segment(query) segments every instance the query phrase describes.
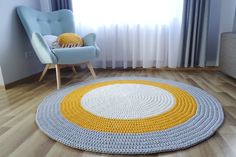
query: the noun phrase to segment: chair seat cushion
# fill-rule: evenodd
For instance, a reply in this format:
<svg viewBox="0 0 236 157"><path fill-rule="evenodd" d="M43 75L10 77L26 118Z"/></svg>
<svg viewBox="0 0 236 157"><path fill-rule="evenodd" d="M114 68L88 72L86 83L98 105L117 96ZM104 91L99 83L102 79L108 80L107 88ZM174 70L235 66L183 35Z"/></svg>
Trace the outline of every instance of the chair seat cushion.
<svg viewBox="0 0 236 157"><path fill-rule="evenodd" d="M52 51L55 55L57 57L58 63L59 64L78 64L82 62L88 61L96 58L97 56L96 47L94 46L87 46L83 47L67 48L60 48L52 49Z"/></svg>

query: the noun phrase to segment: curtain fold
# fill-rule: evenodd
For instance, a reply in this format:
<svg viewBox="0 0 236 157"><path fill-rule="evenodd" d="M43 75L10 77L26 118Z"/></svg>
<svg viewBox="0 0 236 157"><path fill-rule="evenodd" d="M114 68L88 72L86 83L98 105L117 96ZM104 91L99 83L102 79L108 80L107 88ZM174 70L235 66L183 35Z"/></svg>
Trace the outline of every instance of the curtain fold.
<svg viewBox="0 0 236 157"><path fill-rule="evenodd" d="M72 0L51 0L51 5L52 11L54 11L62 9L67 9L72 10Z"/></svg>
<svg viewBox="0 0 236 157"><path fill-rule="evenodd" d="M188 67L193 67L197 66L204 67L206 64L206 59L207 39L208 27L208 23L210 4L210 0L184 0L183 16L182 33L182 45L181 50L182 54L181 61L181 66Z"/></svg>
<svg viewBox="0 0 236 157"><path fill-rule="evenodd" d="M114 68L121 67L125 68L130 67L134 68L139 67L147 68L152 67L160 68L161 67L169 67L173 68L177 67L179 62L178 59L181 55L180 50L181 28L182 20L183 0L149 0L149 4L144 0L135 1L137 0L98 0L100 1L92 0L73 0L73 9L76 21L78 22L77 28L78 34L82 35L92 32L96 33L97 37L97 43L101 49L101 56L96 60L94 62L95 67L105 68L109 67Z"/></svg>

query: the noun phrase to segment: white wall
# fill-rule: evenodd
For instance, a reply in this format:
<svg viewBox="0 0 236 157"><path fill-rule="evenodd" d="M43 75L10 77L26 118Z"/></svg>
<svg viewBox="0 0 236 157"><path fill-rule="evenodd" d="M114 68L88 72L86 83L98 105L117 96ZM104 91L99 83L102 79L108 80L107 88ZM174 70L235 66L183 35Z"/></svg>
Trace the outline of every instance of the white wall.
<svg viewBox="0 0 236 157"><path fill-rule="evenodd" d="M40 4L39 0L0 0L0 12L1 16L0 33L1 40L0 41L0 63L2 72L2 76L5 84L7 84L34 74L39 72L42 70L42 66L35 54L27 37L18 17L16 13L16 7L22 5L28 6L36 9L40 9Z"/></svg>
<svg viewBox="0 0 236 157"><path fill-rule="evenodd" d="M4 81L2 76L1 65L0 67L0 86L4 86Z"/></svg>
<svg viewBox="0 0 236 157"><path fill-rule="evenodd" d="M221 0L221 9L220 22L221 20L220 25L220 32L231 32L233 27L234 17L235 14L236 0Z"/></svg>
<svg viewBox="0 0 236 157"><path fill-rule="evenodd" d="M220 42L220 37L221 33L226 32L232 32L234 20L236 5L236 0L221 0L221 6L220 23L219 34L218 39L219 41L217 55L217 65L219 65L219 58Z"/></svg>
<svg viewBox="0 0 236 157"><path fill-rule="evenodd" d="M51 7L51 0L40 0L41 10L41 11L48 12L52 10Z"/></svg>

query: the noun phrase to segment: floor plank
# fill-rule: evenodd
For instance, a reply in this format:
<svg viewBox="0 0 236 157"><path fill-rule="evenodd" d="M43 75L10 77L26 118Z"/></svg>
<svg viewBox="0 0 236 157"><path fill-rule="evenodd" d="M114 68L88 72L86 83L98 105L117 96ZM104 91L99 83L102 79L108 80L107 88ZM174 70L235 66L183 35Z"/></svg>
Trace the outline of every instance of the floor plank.
<svg viewBox="0 0 236 157"><path fill-rule="evenodd" d="M32 80L18 85L6 91L0 89L0 157L4 157L8 156L15 157L21 156L28 157L74 157L79 156L88 157L103 156L108 157L117 155L102 154L83 151L68 147L49 138L39 130L35 123L35 114L38 105L46 95L56 90L55 72L50 71L42 82L38 82L37 80ZM134 69L119 70L104 70L100 69L96 70L97 78L125 76L136 76L151 77L174 80L192 85L205 90L217 98L222 104L225 114L225 121L221 128L209 139L195 146L188 149L172 152L147 155L141 155L139 156L162 157L177 157L200 156L209 157L216 156L220 157L227 156L231 157L236 156L236 80L216 71L173 71L149 69L146 70L142 69L132 70ZM71 70L62 71L62 87L93 79L87 69L79 69L77 74L73 74Z"/></svg>

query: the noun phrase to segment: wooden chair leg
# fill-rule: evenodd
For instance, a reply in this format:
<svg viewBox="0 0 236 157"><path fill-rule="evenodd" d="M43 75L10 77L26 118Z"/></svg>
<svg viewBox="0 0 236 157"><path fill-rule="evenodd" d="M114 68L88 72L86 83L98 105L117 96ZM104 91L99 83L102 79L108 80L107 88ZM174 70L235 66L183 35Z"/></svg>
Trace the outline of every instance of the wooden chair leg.
<svg viewBox="0 0 236 157"><path fill-rule="evenodd" d="M61 85L61 81L60 70L60 66L57 64L55 65L56 69L56 75L57 85L57 89L60 89Z"/></svg>
<svg viewBox="0 0 236 157"><path fill-rule="evenodd" d="M46 74L48 70L50 65L48 64L47 64L44 69L39 79L39 81L40 83Z"/></svg>
<svg viewBox="0 0 236 157"><path fill-rule="evenodd" d="M86 65L87 63L88 68L92 74L93 78L96 79L96 74L95 73L92 65L91 62L87 62Z"/></svg>
<svg viewBox="0 0 236 157"><path fill-rule="evenodd" d="M74 74L77 74L77 72L74 65L73 67L72 65L72 70Z"/></svg>

